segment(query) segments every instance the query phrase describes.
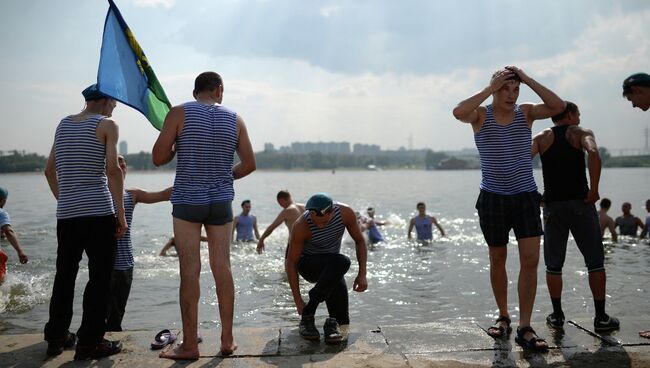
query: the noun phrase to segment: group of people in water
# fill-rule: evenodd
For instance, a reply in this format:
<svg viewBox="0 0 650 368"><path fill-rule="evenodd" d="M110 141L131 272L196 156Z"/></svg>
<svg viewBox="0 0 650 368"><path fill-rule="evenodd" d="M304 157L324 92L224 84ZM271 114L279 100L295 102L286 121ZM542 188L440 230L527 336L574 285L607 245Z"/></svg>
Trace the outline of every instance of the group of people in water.
<svg viewBox="0 0 650 368"><path fill-rule="evenodd" d="M127 168L125 160L117 154L118 126L110 117L117 102L92 85L82 92L87 104L82 112L65 117L58 125L44 175L57 202L57 261L48 320L44 330L48 356L58 355L67 348L75 348L74 360L96 359L121 352L122 342L105 340L105 331L119 330L130 288L134 263L130 232L134 205L171 200L174 236L163 253L174 243L179 260L180 276L179 298L184 342L159 354L162 359L198 359L198 305L200 290L200 241L208 242L209 262L216 286L221 326L220 355L228 356L238 348L233 335L234 284L230 266L230 246L236 230L236 240L257 240L257 252L264 252L266 238L284 222L290 233L284 265L297 312L301 317L298 333L307 340L321 339L314 320L318 305L325 302L328 313L323 326L323 337L328 344L342 341L340 325L349 324L348 293L345 277L352 260L339 252L343 235L346 230L355 243L358 270L351 289L361 293L369 287L366 276L367 244L361 230L367 230L370 243L383 240L373 208L366 210L368 216L359 216L350 206L335 201L325 193L316 193L303 205L294 202L286 189L276 195L282 211L260 236L256 218L250 214L250 201L243 201L241 215L232 217L233 181L248 175L256 169L255 158L243 117L223 106L224 82L216 72L203 72L195 79L194 100L172 108L153 148L153 162L157 167L177 158L176 175L172 186L156 192L123 188ZM584 256L594 303L594 330L607 331L619 329L619 320L605 313L605 267L601 225L594 204L598 200L601 164L594 132L580 126L580 110L576 104L564 100L514 65L497 70L486 87L459 103L453 110L453 116L470 127L480 155L482 178L475 205L489 254L491 286L500 315L486 332L495 339L507 338L512 331L508 302L507 247L510 230L514 230L519 253L520 268L518 277L519 321L515 341L525 349L542 352L549 348L545 340L539 337L530 324L536 291L540 241L543 234L547 284L554 311L545 319L550 327L562 328L566 319L561 305L562 274L569 231ZM76 334L69 331L72 318L74 287L80 260L84 251L88 258L89 280L84 292L81 324ZM636 108L650 109L650 75L642 73L630 76L623 82L623 94ZM435 217L427 215L425 203L417 203L418 215L409 221L408 238L415 227L418 239L431 239L434 224L443 236L445 232ZM531 157L541 155L545 194L539 194L533 176ZM629 206L623 205L624 215L604 227L627 234L630 222ZM521 85L527 85L543 102L517 104ZM555 125L532 137L533 121L551 118ZM314 284L304 300L298 277ZM24 263L28 260L18 245L13 244ZM3 226L3 231L10 239L12 232ZM634 219L637 228L647 226ZM235 152L240 160L233 165ZM491 96L491 104L482 105Z"/></svg>

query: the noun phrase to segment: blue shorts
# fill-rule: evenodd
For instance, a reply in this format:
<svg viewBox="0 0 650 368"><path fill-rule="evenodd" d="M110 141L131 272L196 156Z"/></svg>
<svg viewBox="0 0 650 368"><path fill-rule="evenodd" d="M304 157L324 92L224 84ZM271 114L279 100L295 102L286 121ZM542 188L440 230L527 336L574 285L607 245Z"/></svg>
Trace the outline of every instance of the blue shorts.
<svg viewBox="0 0 650 368"><path fill-rule="evenodd" d="M565 259L569 230L573 236L579 249L583 256L588 272L604 271L604 251L597 213L594 204L588 204L581 200L570 200L545 203L544 212L544 258L548 274L562 274L562 270Z"/></svg>
<svg viewBox="0 0 650 368"><path fill-rule="evenodd" d="M510 229L513 229L517 240L525 238L541 236L543 233L540 216L541 214L540 207L541 195L537 192L529 192L511 195L501 195L482 190L481 191L476 203L476 207L479 217L481 229L488 246L506 246L508 242Z"/></svg>
<svg viewBox="0 0 650 368"><path fill-rule="evenodd" d="M173 206L172 216L185 221L207 225L223 225L233 221L232 201L223 201L221 202L214 202L204 205L197 205L175 204Z"/></svg>

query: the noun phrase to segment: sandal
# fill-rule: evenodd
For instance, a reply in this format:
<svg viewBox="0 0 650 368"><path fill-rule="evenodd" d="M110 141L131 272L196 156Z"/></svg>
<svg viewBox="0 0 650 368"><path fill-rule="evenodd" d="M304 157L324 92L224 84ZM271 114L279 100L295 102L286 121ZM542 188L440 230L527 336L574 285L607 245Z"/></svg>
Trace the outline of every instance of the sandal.
<svg viewBox="0 0 650 368"><path fill-rule="evenodd" d="M155 335L154 340L151 344L151 350L158 350L163 348L166 346L175 342L177 338L176 334L168 329L163 329Z"/></svg>
<svg viewBox="0 0 650 368"><path fill-rule="evenodd" d="M522 348L531 350L537 352L544 352L548 351L548 346L545 339L539 338L534 330L529 326L522 327L517 327L517 335L515 338L515 340ZM530 332L534 335L531 339L527 340L524 337L525 334ZM539 343L545 344L542 346L536 345Z"/></svg>
<svg viewBox="0 0 650 368"><path fill-rule="evenodd" d="M496 320L494 325L488 328L487 334L493 338L501 338L509 336L512 331L510 318L506 316L499 316ZM507 325L506 329L499 323L504 321Z"/></svg>

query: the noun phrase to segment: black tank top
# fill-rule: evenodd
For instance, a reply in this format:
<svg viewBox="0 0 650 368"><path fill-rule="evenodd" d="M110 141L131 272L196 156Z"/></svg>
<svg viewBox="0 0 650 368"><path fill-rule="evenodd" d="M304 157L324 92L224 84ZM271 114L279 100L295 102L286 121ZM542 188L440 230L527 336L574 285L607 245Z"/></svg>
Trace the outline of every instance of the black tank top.
<svg viewBox="0 0 650 368"><path fill-rule="evenodd" d="M585 157L582 149L577 149L570 145L566 138L566 132L569 126L569 124L551 127L554 134L554 141L550 147L541 155L541 160L543 169L544 191L544 199L546 202L585 199L588 192L587 180L585 170Z"/></svg>

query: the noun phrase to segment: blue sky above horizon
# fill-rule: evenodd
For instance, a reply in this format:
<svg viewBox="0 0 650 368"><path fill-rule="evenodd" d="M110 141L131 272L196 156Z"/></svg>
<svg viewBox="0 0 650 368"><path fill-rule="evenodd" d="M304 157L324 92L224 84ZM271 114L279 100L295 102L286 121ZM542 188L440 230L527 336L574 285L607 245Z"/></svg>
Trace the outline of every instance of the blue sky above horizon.
<svg viewBox="0 0 650 368"><path fill-rule="evenodd" d="M455 121L450 111L458 102L487 85L492 71L507 64L515 64L564 98L576 102L581 108L583 125L594 130L599 144L613 150L644 147L643 131L650 123L650 114L633 108L621 96L621 82L629 74L640 71L650 72L650 1L531 1L509 0L485 1L370 0L324 1L274 0L115 0L148 57L173 104L189 101L195 75L207 69L223 74L226 89L224 103L244 117L256 151L267 141L279 146L295 141L344 141L377 144L388 150L408 145L408 137L413 136L413 147L443 150L473 147L471 128ZM103 24L108 5L104 0L69 0L36 2L11 0L0 3L0 107L3 117L0 150L16 149L48 154L59 118L84 108L80 91L96 79ZM120 127L121 140L127 140L130 152L150 151L157 134L142 115L120 104L113 114ZM519 102L540 100L525 86ZM535 123L533 133L551 125L549 120Z"/></svg>

